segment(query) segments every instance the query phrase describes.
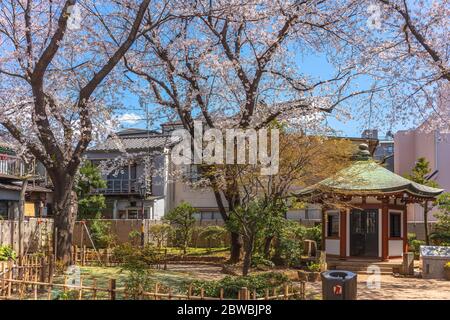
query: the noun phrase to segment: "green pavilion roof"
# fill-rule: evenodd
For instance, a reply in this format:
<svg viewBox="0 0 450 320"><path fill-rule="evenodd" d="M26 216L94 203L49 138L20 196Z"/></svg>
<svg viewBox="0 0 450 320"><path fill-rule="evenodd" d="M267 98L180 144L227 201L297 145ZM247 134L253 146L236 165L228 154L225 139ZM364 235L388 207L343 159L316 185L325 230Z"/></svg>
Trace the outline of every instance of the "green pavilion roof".
<svg viewBox="0 0 450 320"><path fill-rule="evenodd" d="M344 194L362 195L367 194L379 195L387 193L395 193L406 192L412 195L420 197L435 197L444 191L443 189L434 188L419 184L394 173L378 164L372 159L363 145L362 145L356 161L348 167L343 169L333 176L304 189L296 194L299 196L304 196L319 192L330 192Z"/></svg>

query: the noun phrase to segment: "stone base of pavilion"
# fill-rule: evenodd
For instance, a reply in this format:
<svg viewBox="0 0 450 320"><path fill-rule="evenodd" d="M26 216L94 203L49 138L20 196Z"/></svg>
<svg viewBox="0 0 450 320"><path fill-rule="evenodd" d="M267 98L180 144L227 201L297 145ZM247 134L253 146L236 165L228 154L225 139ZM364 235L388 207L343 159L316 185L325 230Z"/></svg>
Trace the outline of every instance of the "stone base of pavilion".
<svg viewBox="0 0 450 320"><path fill-rule="evenodd" d="M392 258L385 261L380 260L382 259L364 258L358 257L348 258L344 258L344 259L331 256L327 256L327 265L329 270L344 270L349 271L356 272L369 275L374 273L385 274L400 273L402 272L403 260L402 258Z"/></svg>

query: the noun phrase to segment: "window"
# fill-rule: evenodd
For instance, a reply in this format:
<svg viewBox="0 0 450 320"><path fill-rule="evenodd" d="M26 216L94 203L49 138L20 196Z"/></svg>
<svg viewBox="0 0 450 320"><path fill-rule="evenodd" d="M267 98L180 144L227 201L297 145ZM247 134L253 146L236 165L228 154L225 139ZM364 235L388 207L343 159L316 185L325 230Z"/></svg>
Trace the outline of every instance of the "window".
<svg viewBox="0 0 450 320"><path fill-rule="evenodd" d="M327 213L327 237L338 237L339 235L339 213L335 212L331 213Z"/></svg>
<svg viewBox="0 0 450 320"><path fill-rule="evenodd" d="M220 212L212 211L205 211L198 213L194 214L195 218L199 220L222 220L222 216L221 216Z"/></svg>
<svg viewBox="0 0 450 320"><path fill-rule="evenodd" d="M395 213L391 212L390 215L390 237L393 238L400 238L401 236L401 213Z"/></svg>
<svg viewBox="0 0 450 320"><path fill-rule="evenodd" d="M0 220L3 219L8 219L8 203L3 201L0 201Z"/></svg>

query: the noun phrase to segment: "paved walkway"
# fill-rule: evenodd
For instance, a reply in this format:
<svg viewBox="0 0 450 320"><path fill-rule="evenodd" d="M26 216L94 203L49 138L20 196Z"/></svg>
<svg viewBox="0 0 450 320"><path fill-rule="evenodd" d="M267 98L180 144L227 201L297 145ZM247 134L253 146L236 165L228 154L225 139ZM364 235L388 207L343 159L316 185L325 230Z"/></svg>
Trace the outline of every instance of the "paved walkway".
<svg viewBox="0 0 450 320"><path fill-rule="evenodd" d="M432 280L416 278L410 278L394 277L391 275L380 275L381 285L380 289L374 288L368 288L367 283L368 276L363 274L358 274L358 299L363 300L410 300L433 299L450 300L450 281L442 280ZM173 271L182 272L199 279L208 280L217 280L227 276L221 272L221 266L208 264L194 263L192 264L167 264L167 270ZM307 299L322 299L321 288L321 281L313 283L307 283L306 287L307 293ZM292 279L296 278L296 270L288 270L292 275Z"/></svg>
<svg viewBox="0 0 450 320"><path fill-rule="evenodd" d="M444 300L450 300L450 281L442 280L433 280L414 278L408 278L394 277L390 275L381 275L381 285L379 289L375 288L368 288L367 283L367 276L358 274L358 299L363 300L431 300L435 299ZM311 299L321 299L321 282L314 283L307 283L307 297Z"/></svg>

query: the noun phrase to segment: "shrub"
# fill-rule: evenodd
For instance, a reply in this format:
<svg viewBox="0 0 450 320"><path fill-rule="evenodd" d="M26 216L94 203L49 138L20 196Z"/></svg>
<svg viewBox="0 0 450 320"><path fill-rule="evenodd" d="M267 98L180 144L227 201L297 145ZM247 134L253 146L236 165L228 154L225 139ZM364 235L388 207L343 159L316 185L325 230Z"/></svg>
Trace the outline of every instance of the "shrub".
<svg viewBox="0 0 450 320"><path fill-rule="evenodd" d="M409 242L409 250L410 252L414 252L414 255L416 259L419 258L420 252L420 246L426 244L425 241L421 240L413 239L410 241Z"/></svg>
<svg viewBox="0 0 450 320"><path fill-rule="evenodd" d="M11 259L14 260L17 258L17 254L16 253L11 246L7 245L0 245L0 261L6 261Z"/></svg>
<svg viewBox="0 0 450 320"><path fill-rule="evenodd" d="M130 243L134 246L139 246L141 243L141 232L140 232L136 230L132 230L128 235L128 239L129 237Z"/></svg>
<svg viewBox="0 0 450 320"><path fill-rule="evenodd" d="M161 261L161 254L158 249L150 245L146 245L142 248L143 247L136 247L129 243L125 243L114 247L113 252L113 258L122 265L122 268L127 270L144 269L152 267L157 264Z"/></svg>
<svg viewBox="0 0 450 320"><path fill-rule="evenodd" d="M133 270L129 270L127 277L124 279L125 291L129 299L137 299L141 296L141 292L145 291L150 292L155 282L151 278L153 271L149 269L135 269Z"/></svg>
<svg viewBox="0 0 450 320"><path fill-rule="evenodd" d="M218 281L207 281L197 280L192 283L193 289L193 293L198 295L200 293L200 289L203 288L205 296L214 297L218 297L220 294L220 289L223 288L225 298L236 298L242 287L245 287L252 292L256 291L257 295L264 295L266 289L271 290L278 288L290 282L287 276L281 273L270 272L268 273L258 274L246 276L238 276L236 277L228 276Z"/></svg>
<svg viewBox="0 0 450 320"><path fill-rule="evenodd" d="M450 270L450 261L446 263L445 262L444 269L446 270Z"/></svg>
<svg viewBox="0 0 450 320"><path fill-rule="evenodd" d="M208 241L208 246L209 250L212 246L212 243L218 244L219 246L223 246L224 244L224 236L227 232L227 230L223 227L215 225L210 225L212 226L203 227L199 233L199 236Z"/></svg>
<svg viewBox="0 0 450 320"><path fill-rule="evenodd" d="M277 242L275 256L274 258L277 264L279 262L284 264L287 266L291 266L299 263L300 258L303 251L303 240L305 239L306 231L306 227L296 222L292 221L286 221L286 222L280 231L277 236Z"/></svg>
<svg viewBox="0 0 450 320"><path fill-rule="evenodd" d="M306 228L305 237L305 239L313 240L316 242L318 251L319 250L321 250L322 230L322 228L320 224L319 225L312 227Z"/></svg>
<svg viewBox="0 0 450 320"><path fill-rule="evenodd" d="M172 228L169 224L163 223L157 223L159 224L154 224L149 227L149 233L152 237L154 241L155 241L158 248L160 248L166 243L171 232Z"/></svg>
<svg viewBox="0 0 450 320"><path fill-rule="evenodd" d="M109 248L114 244L115 240L115 236L111 232L110 227L111 223L98 219L96 219L91 221L89 228L93 242L97 248Z"/></svg>
<svg viewBox="0 0 450 320"><path fill-rule="evenodd" d="M166 215L165 219L169 221L175 229L175 244L183 249L183 253L186 254L187 248L189 244L189 241L191 238L194 227L196 221L194 215L198 211L189 204L190 203L183 202L176 207L172 210Z"/></svg>
<svg viewBox="0 0 450 320"><path fill-rule="evenodd" d="M262 255L258 254L254 254L252 258L252 262L251 265L252 267L264 270L269 268L273 268L275 266L273 262L269 260L264 258Z"/></svg>
<svg viewBox="0 0 450 320"><path fill-rule="evenodd" d="M78 290L68 290L70 291L62 292L58 293L54 300L78 300L79 293Z"/></svg>
<svg viewBox="0 0 450 320"><path fill-rule="evenodd" d="M320 263L319 263L312 262L308 263L308 270L312 272L320 272L321 268L321 267Z"/></svg>

